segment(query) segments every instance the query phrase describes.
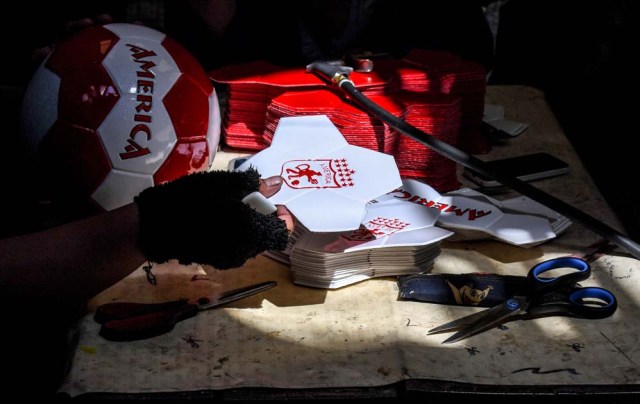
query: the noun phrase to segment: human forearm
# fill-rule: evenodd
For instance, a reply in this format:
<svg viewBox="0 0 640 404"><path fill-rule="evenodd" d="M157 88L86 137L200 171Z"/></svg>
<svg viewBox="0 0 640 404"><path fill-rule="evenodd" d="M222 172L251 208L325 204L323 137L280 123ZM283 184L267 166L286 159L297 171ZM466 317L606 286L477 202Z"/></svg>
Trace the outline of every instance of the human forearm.
<svg viewBox="0 0 640 404"><path fill-rule="evenodd" d="M135 204L131 204L110 212L40 232L8 239L0 240L0 293L7 297L13 295L19 296L28 291L29 297L44 297L63 296L72 299L87 299L109 287L132 272L144 262L145 257L138 248L138 212Z"/></svg>
<svg viewBox="0 0 640 404"><path fill-rule="evenodd" d="M250 192L258 191L265 196L271 196L280 189L283 180L279 177L260 179L258 172L252 169L245 172L218 172L196 173L147 189L135 198L135 202L121 208L41 232L0 241L0 296L55 297L67 297L73 299L88 299L117 282L142 265L146 259L159 264L174 258L183 264L197 263L214 266L219 269L239 267L248 259L268 249L284 249L288 241L288 233L293 229L293 218L284 207L280 206L275 214L263 215L241 201Z"/></svg>

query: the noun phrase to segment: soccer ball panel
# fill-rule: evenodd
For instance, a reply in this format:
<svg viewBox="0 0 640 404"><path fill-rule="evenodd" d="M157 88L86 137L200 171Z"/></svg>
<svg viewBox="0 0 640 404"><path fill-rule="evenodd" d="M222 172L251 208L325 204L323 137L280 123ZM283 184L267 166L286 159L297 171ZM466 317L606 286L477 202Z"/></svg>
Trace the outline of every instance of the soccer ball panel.
<svg viewBox="0 0 640 404"><path fill-rule="evenodd" d="M96 129L119 100L119 93L104 67L98 62L90 65L68 70L61 81L59 92L66 95L59 99L58 110L58 116L59 120L71 122L75 125L91 129Z"/></svg>
<svg viewBox="0 0 640 404"><path fill-rule="evenodd" d="M167 37L162 43L165 49L167 49L172 56L180 71L185 72L189 72L188 75L191 80L202 89L205 94L208 95L213 91L213 86L209 78L203 69L198 66L200 66L197 60L181 45L171 38Z"/></svg>
<svg viewBox="0 0 640 404"><path fill-rule="evenodd" d="M203 171L209 168L211 159L208 146L206 140L203 139L199 141L178 142L175 146L172 152L167 158L162 166L157 171L154 176L155 183L160 183L172 180L184 175L186 166L188 173Z"/></svg>
<svg viewBox="0 0 640 404"><path fill-rule="evenodd" d="M59 186L64 187L64 192L74 195L88 195L96 189L111 170L111 166L106 156L100 140L95 132L89 129L58 121L54 125L39 146L39 153L47 170L56 177L66 179L60 182ZM82 170L77 169L82 166Z"/></svg>
<svg viewBox="0 0 640 404"><path fill-rule="evenodd" d="M180 70L168 52L162 46L160 42L142 37L134 37L120 40L105 57L103 64L123 94L130 94L146 104L135 105L139 113L151 113L150 108L153 107L153 102L158 102L163 98L181 74Z"/></svg>
<svg viewBox="0 0 640 404"><path fill-rule="evenodd" d="M195 136L203 138L207 131L209 120L209 101L207 95L189 79L188 75L182 75L164 99L163 102L171 118L172 124L175 129L177 138L190 138Z"/></svg>
<svg viewBox="0 0 640 404"><path fill-rule="evenodd" d="M46 67L60 76L71 75L69 71L77 71L84 68L87 63L100 63L105 57L119 41L119 37L112 32L100 26L94 26L85 29L67 40L59 44L46 61Z"/></svg>
<svg viewBox="0 0 640 404"><path fill-rule="evenodd" d="M210 157L209 165L212 164L216 154L220 138L221 130L221 116L218 98L217 99L217 94L214 90L209 97L209 106L210 110L209 121L206 138Z"/></svg>
<svg viewBox="0 0 640 404"><path fill-rule="evenodd" d="M162 164L173 148L176 141L176 135L166 108L155 108L148 120L140 118L135 116L134 101L118 103L110 112L98 129L98 133L103 143L108 156L114 168L127 171L138 172L144 174L153 174Z"/></svg>
<svg viewBox="0 0 640 404"><path fill-rule="evenodd" d="M165 34L152 28L137 24L121 23L112 23L104 26L104 28L114 33L117 37L131 39L137 38L146 41L154 41L160 43L166 38Z"/></svg>
<svg viewBox="0 0 640 404"><path fill-rule="evenodd" d="M58 93L65 96L59 97L58 110L59 119L71 122L75 125L96 129L103 120L108 112L118 100L119 95L110 76L102 65L103 58L116 46L120 39L110 31L98 26L87 29L81 33L60 44L45 62L46 69L40 69L54 72L60 79Z"/></svg>
<svg viewBox="0 0 640 404"><path fill-rule="evenodd" d="M116 170L112 170L91 196L93 200L97 202L102 207L107 210L112 210L132 202L134 197L139 194L141 190L149 187L153 185L153 178L148 175L128 172ZM119 192L112 192L115 188Z"/></svg>
<svg viewBox="0 0 640 404"><path fill-rule="evenodd" d="M46 134L56 121L58 114L57 109L60 84L60 77L50 70L45 68L39 68L36 71L26 89L21 110L21 132L27 134L31 150L35 152L38 146Z"/></svg>

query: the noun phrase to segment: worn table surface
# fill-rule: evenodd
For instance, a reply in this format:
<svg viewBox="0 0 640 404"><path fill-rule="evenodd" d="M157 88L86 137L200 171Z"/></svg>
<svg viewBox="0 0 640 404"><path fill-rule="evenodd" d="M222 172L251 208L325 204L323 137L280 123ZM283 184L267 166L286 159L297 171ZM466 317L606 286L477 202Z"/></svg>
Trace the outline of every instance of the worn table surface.
<svg viewBox="0 0 640 404"><path fill-rule="evenodd" d="M298 286L290 282L289 267L262 256L249 260L243 268L221 271L205 266L181 266L173 262L154 267L159 285L149 285L142 268L90 301L90 309L111 301L159 302L182 297L195 297L265 280L278 280L278 287L218 309L206 311L178 324L172 332L149 340L123 343L109 342L98 336L99 327L89 313L79 324L80 335L69 374L60 391L70 395L96 394L183 393L248 388L306 389L383 388L402 382L418 391L435 391L440 386L464 386L471 391L525 391L543 386L590 392L597 385L608 391L634 391L640 381L639 310L640 263L620 249L592 263L593 276L582 284L606 287L618 297L620 307L612 317L594 321L557 317L514 323L453 344L441 345L447 334L427 336L428 329L479 309L399 300L395 278L374 279L332 291ZM550 110L542 93L527 86L488 87L487 103L504 105L507 118L529 124L527 131L479 158L488 159L540 151L549 151L571 164L571 174L536 182L535 186L581 209L615 228L622 228L586 172ZM566 232L553 241L527 249L495 241L445 242L433 269L434 273L490 272L523 276L532 265L545 259L572 254L598 240L599 236L575 222ZM219 153L214 168L226 168L227 159L243 154ZM216 238L225 236L220 229L211 229Z"/></svg>

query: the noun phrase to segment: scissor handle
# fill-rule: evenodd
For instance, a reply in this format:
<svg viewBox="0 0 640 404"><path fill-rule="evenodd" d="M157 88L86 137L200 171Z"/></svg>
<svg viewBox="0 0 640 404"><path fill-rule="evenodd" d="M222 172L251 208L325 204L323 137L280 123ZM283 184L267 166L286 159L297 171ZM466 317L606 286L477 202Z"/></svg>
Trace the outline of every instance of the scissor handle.
<svg viewBox="0 0 640 404"><path fill-rule="evenodd" d="M101 324L114 320L119 320L155 312L168 311L176 308L180 309L189 303L186 299L178 300L160 303L146 303L124 302L112 302L103 304L97 307L94 317L94 320Z"/></svg>
<svg viewBox="0 0 640 404"><path fill-rule="evenodd" d="M565 316L589 319L598 319L611 316L617 310L617 299L611 292L605 289L597 287L585 287L572 290L574 291L551 293L547 294L532 302L528 310L527 315L531 318L554 316Z"/></svg>
<svg viewBox="0 0 640 404"><path fill-rule="evenodd" d="M532 267L528 274L528 281L532 297L539 296L564 287L572 285L579 281L588 279L591 273L590 265L585 261L581 259L573 257L561 257L542 262ZM541 274L559 268L571 268L577 271L568 273L555 277L540 277Z"/></svg>
<svg viewBox="0 0 640 404"><path fill-rule="evenodd" d="M176 304L162 307L162 304L152 304L149 311L141 311L137 314L122 318L114 319L104 322L100 329L99 334L106 339L112 341L132 341L154 337L171 331L178 322L194 316L199 312L199 305L189 303L185 300L180 300L181 304Z"/></svg>
<svg viewBox="0 0 640 404"><path fill-rule="evenodd" d="M605 289L597 287L585 287L576 290L569 295L569 299L572 304L572 311L584 318L589 318L593 319L609 317L617 310L617 299L611 292Z"/></svg>

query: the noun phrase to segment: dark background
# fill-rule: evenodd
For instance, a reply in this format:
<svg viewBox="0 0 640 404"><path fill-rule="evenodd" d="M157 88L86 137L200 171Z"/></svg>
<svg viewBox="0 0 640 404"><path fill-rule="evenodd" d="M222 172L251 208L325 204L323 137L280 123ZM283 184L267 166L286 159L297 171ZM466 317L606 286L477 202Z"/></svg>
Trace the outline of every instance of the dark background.
<svg viewBox="0 0 640 404"><path fill-rule="evenodd" d="M584 2L524 1L512 1L502 8L495 63L496 67L491 82L498 84L527 84L543 90L550 105L565 132L603 195L624 224L632 239L640 240L640 208L636 201L638 168L633 162L638 160L635 135L638 131L636 127L638 78L635 50L638 44L632 38L632 27L637 27L637 10L632 1L614 1Z"/></svg>
<svg viewBox="0 0 640 404"><path fill-rule="evenodd" d="M543 91L566 134L579 154L600 190L624 224L631 238L640 240L640 208L636 202L636 130L637 64L633 61L637 47L630 32L637 22L634 3L630 1L573 2L542 0L511 0L501 7L499 28L494 54L492 38L483 19L482 8L491 1L382 1L382 10L360 45L383 48L396 53L415 47L446 49L483 64L492 71L489 84L517 84L533 86ZM127 1L88 1L82 2L15 2L3 12L2 37L3 43L0 76L0 109L3 126L0 131L0 238L39 229L54 218L40 188L43 174L27 156L24 142L19 133L18 120L23 91L37 65L31 58L33 50L64 36L65 22L109 11L117 20L124 18ZM166 26L168 33L193 49L207 67L263 56L290 64L302 62L288 21L275 20L282 17L282 6L300 7L297 11L313 17L314 23L322 31L326 15L314 11L319 1L253 1L254 11L242 15L243 24L234 28L234 35L226 40L209 36L202 25L190 20L183 1L166 1L172 21ZM60 375L53 366L54 377L41 377L48 372L46 357L56 361L64 360L65 333L52 333L63 328L54 313L42 314L43 322L36 324L50 334L60 336L43 341L37 337L42 330L15 330L21 339L29 337L34 341L19 342L37 358L39 367L32 377L20 381L54 389ZM42 311L42 302L32 302ZM12 349L17 344L12 342L6 348Z"/></svg>
<svg viewBox="0 0 640 404"><path fill-rule="evenodd" d="M635 133L634 122L637 88L637 64L632 61L636 47L631 38L631 27L637 21L632 1L581 2L577 4L546 0L510 0L501 7L498 33L494 53L492 39L482 17L482 8L492 1L425 1L417 11L413 2L382 1L373 26L359 44L400 54L411 47L428 47L451 50L466 58L478 61L492 71L488 84L522 84L536 87L542 90L565 132L587 167L597 186L624 224L630 236L636 240L640 240L640 210L632 196L635 192ZM40 198L36 180L41 177L30 160L24 157L24 148L17 129L21 93L36 66L31 57L33 50L64 36L64 22L108 11L118 20L124 20L127 1L88 1L84 2L27 2L15 4L14 12L5 14L5 18L15 19L21 28L16 29L3 25L4 55L1 74L3 138L0 148L0 179L3 185L0 220L0 237L32 229L46 219L46 208L31 209ZM301 3L294 11L313 15L319 30L330 29L324 22L329 17L316 11L320 1L296 2L255 2L251 11L242 11L243 25L233 27L234 35L226 40L212 36L185 11L184 2L166 1L165 30L192 49L207 68L264 56L286 64L302 63L301 55L295 53L298 45L292 33L293 25L276 20L282 13L281 7ZM144 21L153 27L154 21Z"/></svg>

